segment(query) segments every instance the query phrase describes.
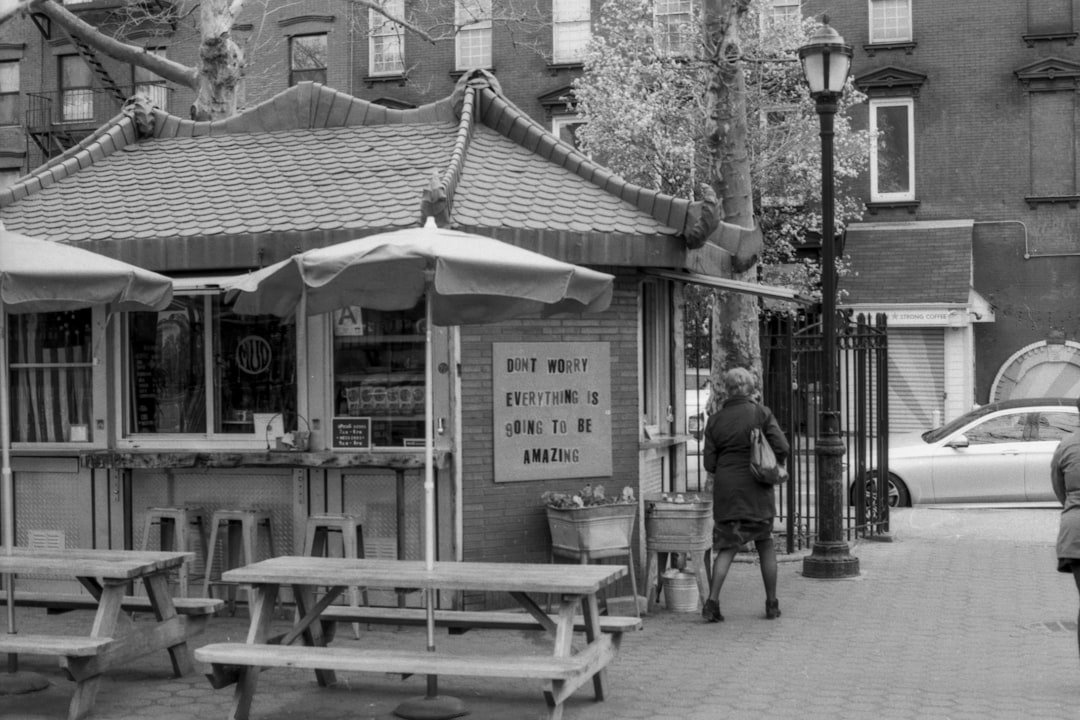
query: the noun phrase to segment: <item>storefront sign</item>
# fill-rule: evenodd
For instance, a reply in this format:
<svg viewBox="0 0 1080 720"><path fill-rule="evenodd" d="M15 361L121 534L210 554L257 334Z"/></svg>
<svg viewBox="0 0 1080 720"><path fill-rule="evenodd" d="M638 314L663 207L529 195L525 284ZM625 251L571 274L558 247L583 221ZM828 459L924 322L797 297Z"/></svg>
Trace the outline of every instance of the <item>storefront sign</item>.
<svg viewBox="0 0 1080 720"><path fill-rule="evenodd" d="M337 417L332 419L332 448L337 449L370 449L371 443L371 418L345 417Z"/></svg>
<svg viewBox="0 0 1080 720"><path fill-rule="evenodd" d="M612 471L610 377L610 349L608 343L568 342L564 343L493 343L493 437L495 482L610 476Z"/></svg>

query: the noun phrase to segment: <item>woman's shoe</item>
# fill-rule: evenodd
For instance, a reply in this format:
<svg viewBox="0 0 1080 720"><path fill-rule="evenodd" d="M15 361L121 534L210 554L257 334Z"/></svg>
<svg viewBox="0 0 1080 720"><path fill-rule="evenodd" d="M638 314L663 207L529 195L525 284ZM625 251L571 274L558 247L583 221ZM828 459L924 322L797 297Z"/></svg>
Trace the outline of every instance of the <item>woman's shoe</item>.
<svg viewBox="0 0 1080 720"><path fill-rule="evenodd" d="M766 619L775 619L781 617L781 612L779 608L778 600L766 601Z"/></svg>
<svg viewBox="0 0 1080 720"><path fill-rule="evenodd" d="M711 623L722 622L724 618L720 611L717 600L707 599L702 609L702 615L704 619Z"/></svg>

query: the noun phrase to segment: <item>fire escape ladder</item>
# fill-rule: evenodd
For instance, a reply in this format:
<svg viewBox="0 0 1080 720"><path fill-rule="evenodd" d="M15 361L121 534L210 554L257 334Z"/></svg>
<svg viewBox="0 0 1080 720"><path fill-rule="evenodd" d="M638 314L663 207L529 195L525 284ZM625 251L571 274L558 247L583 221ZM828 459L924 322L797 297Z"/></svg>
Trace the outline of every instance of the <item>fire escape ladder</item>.
<svg viewBox="0 0 1080 720"><path fill-rule="evenodd" d="M127 100L127 96L113 80L104 66L99 60L95 49L85 42L71 34L67 33L68 37L77 50L79 54L91 69L103 89L113 96L121 105Z"/></svg>

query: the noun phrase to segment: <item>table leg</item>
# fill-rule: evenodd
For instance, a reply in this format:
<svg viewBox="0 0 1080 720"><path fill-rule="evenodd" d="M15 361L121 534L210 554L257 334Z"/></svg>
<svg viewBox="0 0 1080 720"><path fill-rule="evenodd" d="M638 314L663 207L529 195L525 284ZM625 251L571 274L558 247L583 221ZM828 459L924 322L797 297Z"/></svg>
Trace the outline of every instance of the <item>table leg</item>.
<svg viewBox="0 0 1080 720"><path fill-rule="evenodd" d="M597 597L594 593L582 597L582 608L584 620L585 632L587 643L591 644L598 641L601 633L600 626L600 618ZM605 694L604 687L606 683L606 669L601 669L593 675L594 694L597 701L604 701Z"/></svg>
<svg viewBox="0 0 1080 720"><path fill-rule="evenodd" d="M178 617L171 595L166 574L162 573L157 573L144 577L143 581L156 619L160 624ZM193 672L192 660L186 640L167 647L172 664L175 677L180 677Z"/></svg>
<svg viewBox="0 0 1080 720"><path fill-rule="evenodd" d="M97 610L90 635L95 638L106 637L113 637L118 623L127 582L108 580L101 586ZM77 681L74 693L69 705L68 720L80 720L88 716L92 711L101 680L101 673Z"/></svg>
<svg viewBox="0 0 1080 720"><path fill-rule="evenodd" d="M314 587L306 585L292 585L298 616L302 619L316 606ZM302 631L305 643L311 646L326 646L326 641L323 635L321 622L310 622ZM322 687L328 687L336 684L336 673L332 670L315 669L317 683ZM331 592L334 597L338 596L344 590L344 586L333 588ZM328 604L329 599L324 598Z"/></svg>
<svg viewBox="0 0 1080 720"><path fill-rule="evenodd" d="M254 584L250 591L251 599L250 609L251 619L246 643L266 643L269 633L269 629L278 592L278 584ZM256 689L261 668L253 666L244 666L239 669L232 707L229 717L234 720L247 720Z"/></svg>

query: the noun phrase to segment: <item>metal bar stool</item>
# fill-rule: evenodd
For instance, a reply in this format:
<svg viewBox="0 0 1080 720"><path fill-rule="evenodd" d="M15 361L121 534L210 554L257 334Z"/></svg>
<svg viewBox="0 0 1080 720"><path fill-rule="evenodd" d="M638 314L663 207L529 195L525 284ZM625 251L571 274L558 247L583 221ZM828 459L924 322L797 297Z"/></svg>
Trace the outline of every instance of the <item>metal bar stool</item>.
<svg viewBox="0 0 1080 720"><path fill-rule="evenodd" d="M197 556L205 553L208 548L204 508L198 507L148 507L146 513L143 536L140 549L146 551L150 546L149 541L155 524L159 529L159 549L163 551L177 550L182 551L194 550L191 540L198 539L199 545ZM199 577L191 574L191 564L186 562L181 564L177 572L177 581L179 597L189 597L189 582ZM197 533L193 535L190 530L193 525L197 528Z"/></svg>
<svg viewBox="0 0 1080 720"><path fill-rule="evenodd" d="M245 509L219 509L212 512L210 537L207 549L204 582L204 593L206 597L212 597L211 590L212 585L223 585L227 587L227 600L231 615L235 613L236 584L224 582L220 579L221 571L256 562L259 529L264 529L271 558L276 555L271 524L271 513L267 510ZM214 559L219 537L219 530L222 523L226 523L226 533L222 536L223 548L223 569L217 573L217 578L213 576ZM243 588L247 594L250 603L250 589Z"/></svg>
<svg viewBox="0 0 1080 720"><path fill-rule="evenodd" d="M347 514L316 514L308 517L306 522L305 555L325 557L329 555L329 532L341 532L343 558L365 558L362 523L358 516ZM351 607L358 607L362 598L364 606L368 604L367 588L353 587L349 589L350 603ZM354 633L359 639L359 623L353 623Z"/></svg>

